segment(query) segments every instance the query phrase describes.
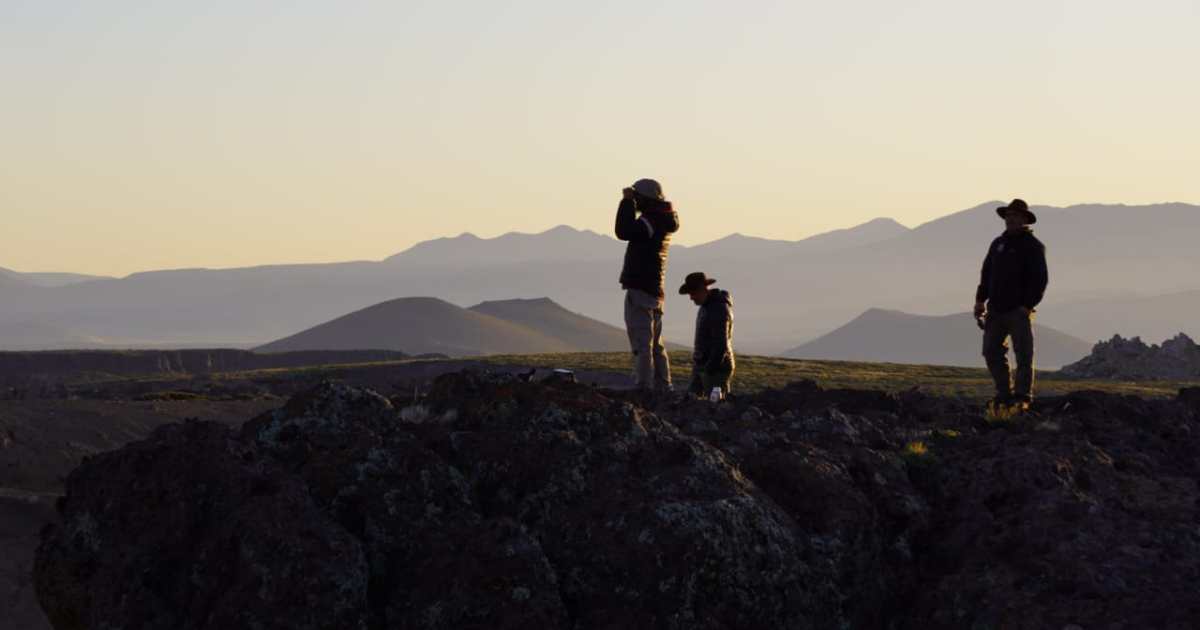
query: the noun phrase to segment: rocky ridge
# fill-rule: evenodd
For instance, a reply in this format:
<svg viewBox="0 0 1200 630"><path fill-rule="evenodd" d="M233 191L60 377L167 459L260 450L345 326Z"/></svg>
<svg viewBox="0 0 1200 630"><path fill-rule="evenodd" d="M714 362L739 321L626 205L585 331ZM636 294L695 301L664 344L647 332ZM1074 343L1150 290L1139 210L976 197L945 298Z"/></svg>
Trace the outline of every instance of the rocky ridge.
<svg viewBox="0 0 1200 630"><path fill-rule="evenodd" d="M1116 334L1110 340L1097 343L1089 356L1062 368L1061 373L1069 377L1120 380L1190 380L1200 378L1200 347L1186 334L1181 333L1159 345L1148 345L1137 336L1127 340Z"/></svg>
<svg viewBox="0 0 1200 630"><path fill-rule="evenodd" d="M719 405L696 401L657 401L558 380L530 384L515 377L466 372L441 376L421 403L388 400L369 390L324 383L234 430L215 423L190 422L162 427L146 440L90 459L72 473L59 506L62 525L44 532L35 567L37 595L56 629L72 628L1012 628L1186 628L1200 620L1200 461L1200 390L1186 390L1175 400L1152 401L1088 392L1037 402L1033 414L1012 422L988 423L974 405L912 391L899 394L823 389L808 381Z"/></svg>

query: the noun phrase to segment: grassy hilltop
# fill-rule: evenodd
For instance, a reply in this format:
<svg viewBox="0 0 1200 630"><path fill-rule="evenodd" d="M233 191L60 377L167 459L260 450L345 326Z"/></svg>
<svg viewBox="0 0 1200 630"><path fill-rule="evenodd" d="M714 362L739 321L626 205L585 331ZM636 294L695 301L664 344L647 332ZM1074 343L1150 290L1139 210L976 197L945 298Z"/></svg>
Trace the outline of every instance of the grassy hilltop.
<svg viewBox="0 0 1200 630"><path fill-rule="evenodd" d="M848 388L896 391L918 387L924 391L942 395L978 398L990 397L994 391L987 369L940 366L805 360L755 356L738 356L734 392L755 392L768 387L779 388L793 381L810 379L827 388ZM630 359L628 353L585 353L553 355L511 355L486 357L481 360L491 364L583 370L630 372ZM1164 382L1119 382L1060 379L1054 372L1039 372L1037 389L1040 394L1055 394L1087 389L1149 397L1174 396L1181 388L1195 383ZM671 356L673 377L677 386L685 386L691 377L691 357L689 352L672 352Z"/></svg>
<svg viewBox="0 0 1200 630"><path fill-rule="evenodd" d="M403 359L217 372L203 375L186 373L131 375L92 373L71 375L63 378L71 392L131 390L144 393L208 383L224 388L249 383L284 396L326 378L340 380L386 391L398 383L426 381L446 371L494 366L511 370L523 368L564 368L582 372L610 374L616 378L600 379L614 385L627 383L623 377L632 371L628 352L497 355L457 359ZM794 359L759 356L739 356L734 393L755 393L769 387L780 388L791 382L810 379L823 387L896 391L918 388L930 394L980 399L992 396L991 380L984 368ZM1054 372L1038 372L1037 394L1050 395L1082 390L1093 390L1146 397L1173 397L1181 387L1200 385L1196 382L1151 381L1127 382L1067 379ZM686 387L691 377L690 352L670 352L676 388ZM199 399L208 396L197 390Z"/></svg>

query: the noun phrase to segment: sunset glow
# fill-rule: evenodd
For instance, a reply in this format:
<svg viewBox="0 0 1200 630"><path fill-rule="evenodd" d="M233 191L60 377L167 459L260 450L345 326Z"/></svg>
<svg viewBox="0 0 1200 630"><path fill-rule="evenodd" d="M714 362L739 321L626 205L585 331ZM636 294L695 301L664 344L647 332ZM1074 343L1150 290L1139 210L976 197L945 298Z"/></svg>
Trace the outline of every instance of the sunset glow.
<svg viewBox="0 0 1200 630"><path fill-rule="evenodd" d="M599 4L551 2L333 2L265 3L6 2L0 8L0 139L1 266L21 270L121 275L146 269L380 259L420 241L469 231L482 236L568 225L608 233L621 188L639 177L657 177L682 214L681 243L700 243L735 232L790 240L888 215L910 226L991 199L1021 196L1036 204L1199 202L1200 82L1194 80L1200 7L1194 0L959 2L620 2Z"/></svg>

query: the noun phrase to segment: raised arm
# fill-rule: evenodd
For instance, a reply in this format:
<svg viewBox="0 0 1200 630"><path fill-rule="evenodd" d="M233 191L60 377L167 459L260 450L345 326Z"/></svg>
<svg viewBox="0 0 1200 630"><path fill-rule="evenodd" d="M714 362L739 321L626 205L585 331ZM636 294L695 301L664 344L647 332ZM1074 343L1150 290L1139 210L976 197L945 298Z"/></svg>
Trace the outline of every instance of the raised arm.
<svg viewBox="0 0 1200 630"><path fill-rule="evenodd" d="M636 218L636 202L630 199L623 199L618 206L615 225L615 234L618 239L624 241L641 241L648 240L652 235L652 229L648 221Z"/></svg>

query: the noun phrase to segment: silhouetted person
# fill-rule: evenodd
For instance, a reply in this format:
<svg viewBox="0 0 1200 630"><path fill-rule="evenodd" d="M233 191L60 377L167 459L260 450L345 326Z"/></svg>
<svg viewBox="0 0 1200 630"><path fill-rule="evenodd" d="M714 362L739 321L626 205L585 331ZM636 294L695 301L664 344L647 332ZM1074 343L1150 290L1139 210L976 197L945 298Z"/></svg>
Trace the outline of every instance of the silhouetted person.
<svg viewBox="0 0 1200 630"><path fill-rule="evenodd" d="M710 287L717 281L706 277L703 272L695 272L688 275L679 290L680 295L688 295L699 308L697 315L693 351L693 376L688 392L694 394L708 396L714 388L719 388L723 397L729 393L733 374L735 370L735 361L732 343L733 319L732 299L727 291Z"/></svg>
<svg viewBox="0 0 1200 630"><path fill-rule="evenodd" d="M626 292L624 310L625 321L633 355L635 376L638 388L665 391L671 390L670 363L661 339L664 298L664 281L671 235L679 229L679 219L670 202L666 201L659 183L650 179L641 179L625 190L616 215L615 232L618 239L628 242L619 282Z"/></svg>
<svg viewBox="0 0 1200 630"><path fill-rule="evenodd" d="M1031 226L1038 220L1022 199L1015 199L1008 205L996 209L1005 222L1005 232L991 243L983 264L974 309L975 317L983 321L983 355L995 384L997 404L1015 404L1024 409L1032 401L1034 381L1034 351L1033 318L1036 307L1042 299L1048 283L1048 273L1044 246L1033 234ZM1015 384L1010 377L1007 340L1011 336L1016 364Z"/></svg>

